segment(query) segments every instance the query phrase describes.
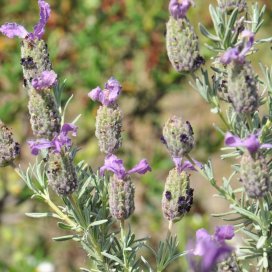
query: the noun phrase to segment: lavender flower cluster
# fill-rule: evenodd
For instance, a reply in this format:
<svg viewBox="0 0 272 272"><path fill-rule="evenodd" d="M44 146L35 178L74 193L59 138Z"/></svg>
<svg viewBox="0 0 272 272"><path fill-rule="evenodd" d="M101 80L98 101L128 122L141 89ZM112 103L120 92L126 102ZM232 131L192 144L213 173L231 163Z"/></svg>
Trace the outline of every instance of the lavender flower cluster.
<svg viewBox="0 0 272 272"><path fill-rule="evenodd" d="M211 84L207 71L202 67L202 76L196 76L196 88L222 120L227 129L218 129L225 137L225 150L231 150L230 157L238 158L239 162L232 177L220 187L214 178L211 163L203 164L192 158L190 154L195 146L195 138L194 131L189 121L185 121L179 116L171 116L163 126L161 141L167 149L174 165L167 176L162 197L162 213L169 222L166 244L170 252L159 251L156 259L163 259L159 254L171 254L177 250L177 244L171 242L173 225L189 213L193 204L194 190L190 185L190 171L196 171L209 181L222 197L231 203L231 215L239 213L239 217L233 225L225 225L216 227L214 235L210 235L204 228L196 231L196 241L188 243L187 250L188 261L191 271L198 272L223 271L248 271L239 263L235 248L228 245L226 241L233 239L235 231L241 230L250 237L249 245L243 259L263 257L256 266L261 271L272 271L271 226L271 208L272 204L271 191L270 159L271 141L271 118L262 123L258 110L264 101L260 91L260 82L247 56L254 53L255 35L259 27L250 28L243 15L248 9L247 0L228 1L218 0L218 9L210 8L216 34L212 34L202 25L201 30L216 45L208 47L215 52L212 65L214 73ZM64 124L64 118L54 92L58 85L58 76L52 69L47 46L43 38L45 28L51 12L49 4L42 0L38 0L40 11L40 20L30 33L22 26L15 23L8 23L0 26L0 32L9 38L19 37L21 40L21 63L24 79L24 86L29 98L28 108L33 135L37 138L27 141L32 153L44 163L47 180L54 192L61 197L68 208L72 207L72 213L65 214L66 210L62 211L50 200L47 194L41 195L60 218L67 223L65 227L84 233L80 240L90 256L88 241L92 242L94 254L91 259L98 262L97 268L102 266L106 258L122 266L124 271L141 271L132 269L130 262L136 260L137 251L141 246L132 246L135 236L125 236L124 223L133 213L135 209L134 196L136 187L131 178L131 174L145 174L152 169L145 158L129 170L126 170L124 162L115 155L122 144L122 111L117 101L122 92L122 85L112 76L105 84L104 89L97 87L90 91L88 95L92 100L100 102L96 117L96 135L101 153L105 154L104 164L99 170L99 179L108 180L106 191L106 209L102 201L96 201L104 207L98 216L108 209L112 219L120 221L121 243L116 246L107 246L108 250L116 250L116 257L102 250L96 240L97 233L88 234L91 228L107 223L110 229L109 218L101 219L86 226L75 215L79 211L81 218L88 213L87 207L93 196L91 192L82 207L81 198L85 190L89 190L91 186L81 186L82 172L73 160L77 150L72 141L71 136L77 136L77 127L74 122ZM185 74L194 73L206 62L200 54L198 38L187 16L188 11L195 3L191 0L171 0L169 4L170 17L167 25L166 46L169 59L175 71ZM10 130L0 121L0 167L14 165L14 161L20 153L20 146L14 139ZM230 185L231 179L235 174L243 185L238 191L240 195ZM226 121L220 103L225 103L229 108ZM260 20L261 14L255 5L254 13ZM111 236L110 243L116 243L116 236ZM89 212L87 222L93 215L94 211ZM74 197L78 197L79 204L74 204ZM171 261L176 259L176 255L169 255ZM105 171L114 173L108 178ZM142 257L151 272L150 264ZM96 191L104 191L96 184ZM128 257L128 251L133 252L133 256ZM94 271L122 271L121 270L105 270ZM271 97L268 104L272 108ZM272 76L266 73L268 79ZM272 94L272 79L270 85ZM139 262L135 261L133 268ZM117 254L120 247L122 252Z"/></svg>

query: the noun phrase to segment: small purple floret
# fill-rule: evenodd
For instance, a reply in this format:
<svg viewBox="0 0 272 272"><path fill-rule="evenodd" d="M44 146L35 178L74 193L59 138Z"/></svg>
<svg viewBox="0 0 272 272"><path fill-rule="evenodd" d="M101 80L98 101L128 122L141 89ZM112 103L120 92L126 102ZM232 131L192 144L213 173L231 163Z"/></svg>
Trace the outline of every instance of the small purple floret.
<svg viewBox="0 0 272 272"><path fill-rule="evenodd" d="M216 264L231 253L233 249L225 243L225 240L233 239L234 233L232 226L223 226L221 227L217 227L215 235L211 235L204 229L199 229L196 233L196 240L194 245L191 245L191 253L189 254L189 258L190 266L196 271L209 272L213 269ZM192 255L201 256L202 258L199 263Z"/></svg>
<svg viewBox="0 0 272 272"><path fill-rule="evenodd" d="M40 151L40 150L47 149L52 149L52 151L56 153L60 153L62 149L62 147L70 148L72 144L72 142L68 135L69 132L72 132L72 136L76 136L77 134L77 127L73 124L69 124L67 123L63 125L60 133L54 137L51 141L47 139L39 139L35 141L30 140L29 142L28 140L29 147L30 145L31 153L34 155L38 155Z"/></svg>
<svg viewBox="0 0 272 272"><path fill-rule="evenodd" d="M259 149L265 148L269 149L272 148L272 144L266 144L268 143L261 144L258 138L258 134L252 134L247 137L248 138L242 139L237 136L236 136L229 132L227 132L225 136L225 143L227 146L234 147L244 147L252 154L256 153Z"/></svg>
<svg viewBox="0 0 272 272"><path fill-rule="evenodd" d="M171 0L169 4L169 11L172 17L173 16L176 20L178 19L185 18L187 13L187 12L191 6L193 2L192 0L182 0L184 1L176 0Z"/></svg>
<svg viewBox="0 0 272 272"><path fill-rule="evenodd" d="M118 81L113 77L111 77L105 84L105 89L103 90L99 87L97 87L87 94L93 101L99 101L102 105L109 106L113 105L117 100L122 91L122 87Z"/></svg>
<svg viewBox="0 0 272 272"><path fill-rule="evenodd" d="M35 89L39 91L40 90L42 90L50 88L54 85L56 84L57 80L57 74L52 70L50 71L45 71L40 74L40 75L33 79L31 83L34 88Z"/></svg>
<svg viewBox="0 0 272 272"><path fill-rule="evenodd" d="M186 162L182 163L182 159L181 158L177 158L173 157L172 159L176 167L180 174L182 171L189 170L196 171L196 169L193 164L189 161L184 161ZM202 168L203 167L201 163L196 160L193 160L196 165L200 168Z"/></svg>
<svg viewBox="0 0 272 272"><path fill-rule="evenodd" d="M233 48L228 49L225 53L221 56L220 61L222 64L226 65L232 62L233 61L235 61L242 64L243 63L244 63L246 55L250 50L252 47L254 43L254 33L248 30L244 30L241 35L242 38L246 40L247 40L244 44L244 46L241 51L241 49L240 46Z"/></svg>
<svg viewBox="0 0 272 272"><path fill-rule="evenodd" d="M130 170L126 171L124 166L123 161L116 156L112 154L108 156L107 156L105 160L104 164L105 165L100 168L100 174L103 175L106 170L113 172L119 179L123 179L128 175L133 173L144 174L148 171L151 171L151 168L148 163L145 159L142 160Z"/></svg>
<svg viewBox="0 0 272 272"><path fill-rule="evenodd" d="M166 199L169 201L171 200L172 196L171 192L170 191L166 191L165 194Z"/></svg>
<svg viewBox="0 0 272 272"><path fill-rule="evenodd" d="M51 12L50 7L48 3L42 0L38 0L38 4L40 9L40 19L38 23L34 28L34 32L30 33L21 25L14 23L7 23L1 26L0 28L0 32L4 35L10 38L18 37L23 39L25 38L33 40L36 38L41 39L44 34L45 30L45 27L48 21Z"/></svg>

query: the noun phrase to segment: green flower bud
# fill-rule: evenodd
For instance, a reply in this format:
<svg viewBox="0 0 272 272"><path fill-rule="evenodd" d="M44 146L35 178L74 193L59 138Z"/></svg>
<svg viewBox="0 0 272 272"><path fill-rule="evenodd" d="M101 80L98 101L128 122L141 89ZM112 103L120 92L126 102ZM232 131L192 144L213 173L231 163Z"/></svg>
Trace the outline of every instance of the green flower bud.
<svg viewBox="0 0 272 272"><path fill-rule="evenodd" d="M130 217L133 213L135 209L134 200L135 187L131 180L130 176L127 175L124 179L120 179L115 175L114 175L110 178L110 182L108 187L109 193L109 202L110 212L112 216L116 219L120 220L124 220Z"/></svg>
<svg viewBox="0 0 272 272"><path fill-rule="evenodd" d="M271 181L268 164L266 160L262 154L258 152L252 156L249 152L243 154L241 161L240 178L245 188L247 195L251 198L259 198L263 197L266 193L270 191L271 187Z"/></svg>
<svg viewBox="0 0 272 272"><path fill-rule="evenodd" d="M122 113L118 105L115 105L111 107L105 106L104 105L99 107L96 118L96 130L95 134L98 139L101 152L108 154L112 154L121 146L122 142L121 134L122 126Z"/></svg>
<svg viewBox="0 0 272 272"><path fill-rule="evenodd" d="M34 135L38 137L52 139L55 133L59 133L61 124L61 120L55 98L52 90L48 89L49 90L37 91L32 87L28 89L29 95L29 100L28 107L30 115L30 120L33 132Z"/></svg>
<svg viewBox="0 0 272 272"><path fill-rule="evenodd" d="M194 29L187 18L179 19L177 20L172 17L171 16L167 24L166 44L168 57L174 69L178 72L192 72L199 68L204 62L204 59L200 56L199 51L199 43L198 38L194 31Z"/></svg>
<svg viewBox="0 0 272 272"><path fill-rule="evenodd" d="M49 152L47 157L46 170L47 175L49 184L55 192L59 195L64 196L68 195L72 193L77 189L78 183L75 167L71 158L68 153L57 153Z"/></svg>
<svg viewBox="0 0 272 272"><path fill-rule="evenodd" d="M178 116L173 116L166 122L163 128L163 136L162 140L163 142L166 146L169 152L172 157L182 157L190 152L194 146L194 136L193 138L194 133L190 123L188 121L184 122L183 122L182 118L176 117Z"/></svg>
<svg viewBox="0 0 272 272"><path fill-rule="evenodd" d="M185 172L179 172L176 167L170 171L165 184L162 201L162 209L164 216L167 220L175 222L181 220L184 215L189 212L193 203L193 193L194 189L190 188L189 181L189 175Z"/></svg>
<svg viewBox="0 0 272 272"><path fill-rule="evenodd" d="M13 134L8 127L4 125L0 119L0 167L4 167L9 165L9 164L13 162L20 153L20 147L18 143L14 141Z"/></svg>
<svg viewBox="0 0 272 272"><path fill-rule="evenodd" d="M49 71L52 70L52 65L49 56L47 45L43 40L37 39L33 40L23 39L21 43L21 63L23 71L24 79L25 86L31 85L31 83L32 79L36 77L45 71Z"/></svg>
<svg viewBox="0 0 272 272"><path fill-rule="evenodd" d="M232 254L221 262L217 264L217 268L213 271L216 272L240 272L242 271L240 267L239 262L238 262L236 254Z"/></svg>
<svg viewBox="0 0 272 272"><path fill-rule="evenodd" d="M236 112L241 113L254 113L258 109L259 105L259 98L257 85L257 81L253 72L252 66L248 61L243 64L239 64L238 62L233 62L228 65L228 92L229 98Z"/></svg>
<svg viewBox="0 0 272 272"><path fill-rule="evenodd" d="M245 11L247 8L247 1L245 0L218 0L218 5L220 9L223 13L227 12L228 14L232 12L235 8L238 8L238 11L241 12Z"/></svg>

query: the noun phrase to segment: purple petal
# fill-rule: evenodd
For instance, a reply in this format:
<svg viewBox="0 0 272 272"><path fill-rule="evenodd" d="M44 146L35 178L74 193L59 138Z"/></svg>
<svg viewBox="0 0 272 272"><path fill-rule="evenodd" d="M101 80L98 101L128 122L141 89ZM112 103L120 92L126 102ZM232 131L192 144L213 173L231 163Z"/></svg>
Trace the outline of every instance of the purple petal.
<svg viewBox="0 0 272 272"><path fill-rule="evenodd" d="M71 123L65 123L62 127L61 132L65 135L66 135L70 132L72 132L72 136L75 136L73 137L77 136L77 132L78 128L77 126Z"/></svg>
<svg viewBox="0 0 272 272"><path fill-rule="evenodd" d="M253 135L248 136L246 139L242 141L242 145L240 146L243 146L247 148L250 153L254 153L257 152L260 147L260 143L256 134L251 134Z"/></svg>
<svg viewBox="0 0 272 272"><path fill-rule="evenodd" d="M15 23L6 23L0 27L0 31L1 33L9 38L13 38L17 36L18 37L23 39L24 38L29 34L26 29L22 26Z"/></svg>
<svg viewBox="0 0 272 272"><path fill-rule="evenodd" d="M227 132L225 136L225 145L232 147L237 147L242 146L243 142L242 141L238 136L234 136L232 133L228 132Z"/></svg>
<svg viewBox="0 0 272 272"><path fill-rule="evenodd" d="M181 169L181 171L188 170L196 171L196 169L194 165L189 161L185 161L182 166ZM201 163L196 160L193 160L195 164L196 165L200 168L204 167L203 166Z"/></svg>
<svg viewBox="0 0 272 272"><path fill-rule="evenodd" d="M169 4L169 11L171 15L172 16L176 19L180 19L186 17L187 12L191 6L192 4L192 0L183 0L180 4L180 0L171 0Z"/></svg>
<svg viewBox="0 0 272 272"><path fill-rule="evenodd" d="M96 87L96 88L89 92L88 95L93 101L98 101L102 103L103 92L101 88L100 87Z"/></svg>
<svg viewBox="0 0 272 272"><path fill-rule="evenodd" d="M229 49L221 56L220 61L222 64L226 65L230 63L234 60L238 60L239 58L239 52L237 48L231 48Z"/></svg>
<svg viewBox="0 0 272 272"><path fill-rule="evenodd" d="M118 80L117 80L113 77L112 77L105 83L105 87L104 94L105 92L104 100L104 104L108 106L109 105L115 103L122 90L122 86L120 84Z"/></svg>
<svg viewBox="0 0 272 272"><path fill-rule="evenodd" d="M40 19L38 24L34 27L34 31L31 38L37 38L41 39L44 34L45 30L45 27L47 23L51 12L50 5L46 2L42 0L39 0L38 3L40 10Z"/></svg>
<svg viewBox="0 0 272 272"><path fill-rule="evenodd" d="M217 226L215 230L215 235L214 233L215 238L219 241L230 240L234 237L234 227L231 225L225 225L223 226Z"/></svg>
<svg viewBox="0 0 272 272"><path fill-rule="evenodd" d="M29 145L31 149L31 153L34 155L38 155L40 150L45 149L51 148L53 146L51 141L50 141L46 139L40 139L36 141L29 140L31 141L27 141L27 142Z"/></svg>
<svg viewBox="0 0 272 272"><path fill-rule="evenodd" d="M57 78L57 74L52 70L50 71L45 71L43 72L38 76L32 80L32 86L37 90L42 90L50 88L56 83Z"/></svg>
<svg viewBox="0 0 272 272"><path fill-rule="evenodd" d="M100 168L100 174L103 175L106 170L113 172L119 179L124 179L126 175L127 174L123 164L123 161L113 154L106 157L104 164L105 165Z"/></svg>
<svg viewBox="0 0 272 272"><path fill-rule="evenodd" d="M208 230L202 229L198 229L196 233L196 244L193 253L194 255L201 256L205 255L206 251L205 253L206 248L204 246L206 245L202 242L208 241L208 242L212 240L212 236L206 231Z"/></svg>
<svg viewBox="0 0 272 272"><path fill-rule="evenodd" d="M145 174L147 171L151 171L151 168L146 159L144 159L142 160L130 170L126 173L130 174L135 173L141 174Z"/></svg>
<svg viewBox="0 0 272 272"><path fill-rule="evenodd" d="M268 149L272 148L272 144L266 143L262 144L261 143L260 148Z"/></svg>

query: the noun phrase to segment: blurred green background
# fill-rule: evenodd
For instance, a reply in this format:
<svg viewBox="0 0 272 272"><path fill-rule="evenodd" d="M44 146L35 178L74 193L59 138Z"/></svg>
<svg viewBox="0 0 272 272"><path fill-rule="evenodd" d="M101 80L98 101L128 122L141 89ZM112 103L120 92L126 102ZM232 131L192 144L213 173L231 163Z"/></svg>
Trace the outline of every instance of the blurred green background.
<svg viewBox="0 0 272 272"><path fill-rule="evenodd" d="M209 108L188 83L189 79L176 73L172 68L167 58L165 46L165 24L168 19L168 0L74 0L56 1L50 0L52 12L46 31L45 39L47 40L53 65L61 80L67 79L67 86L63 100L74 94L74 98L68 112L68 122L81 113L79 135L75 141L81 149L77 157L78 161L84 158L95 170L103 163L103 155L99 152L94 134L96 112L98 104L88 100L87 93L94 87L103 85L111 75L115 76L123 85L123 92L120 103L124 113L124 144L119 153L129 167L145 156L151 164L154 171L135 181L137 190L136 197L136 211L130 222L134 231L140 236L152 236L151 243L156 246L167 226L167 222L162 218L160 204L161 195L167 173L173 166L164 147L160 142L161 128L166 119L173 114L182 115L185 120L190 120L195 130L197 144L193 156L202 162L212 157L217 177L230 174L229 163L218 160L218 152L223 140L213 128L213 123L220 124L218 119L210 112ZM27 218L23 213L33 211L42 211L48 208L41 204L28 199L30 193L12 170L11 168L0 169L0 271L51 271L38 269L38 265L47 261L53 264L56 271L79 271L78 267L88 267L87 257L76 243L55 243L50 238L62 233L57 229L55 220L36 220ZM20 40L0 36L0 118L10 126L23 147L20 163L24 168L33 159L24 141L32 137L27 108L27 96L23 88L22 74L20 64ZM174 227L181 241L180 246L182 251L189 238L193 237L196 229L206 227L212 230L216 221L209 214L222 211L227 207L225 202L211 197L214 192L204 180L196 174L192 174L192 185L195 189L195 206L188 216ZM38 19L38 6L35 0L0 0L0 24L14 21L24 25L30 32ZM198 32L198 22L204 23L208 28L212 26L208 11L208 3L216 2L196 0L196 7L189 12L189 17ZM267 5L266 22L260 36L265 37L271 34L271 1L259 1ZM257 63L261 60L268 64L272 55L268 45L266 51L264 46L254 61L258 70ZM183 258L176 266L169 267L169 271L186 271ZM208 50L201 46L201 54L207 59L211 56ZM201 44L206 42L200 37Z"/></svg>

